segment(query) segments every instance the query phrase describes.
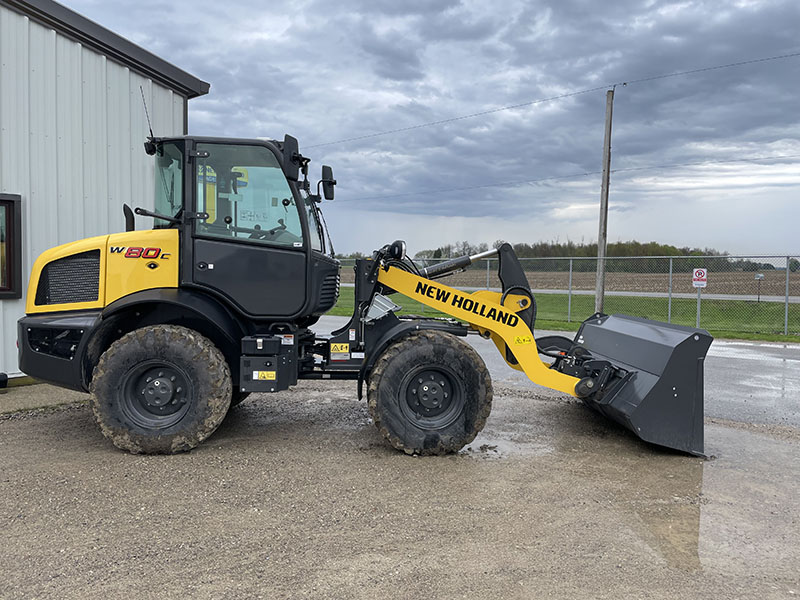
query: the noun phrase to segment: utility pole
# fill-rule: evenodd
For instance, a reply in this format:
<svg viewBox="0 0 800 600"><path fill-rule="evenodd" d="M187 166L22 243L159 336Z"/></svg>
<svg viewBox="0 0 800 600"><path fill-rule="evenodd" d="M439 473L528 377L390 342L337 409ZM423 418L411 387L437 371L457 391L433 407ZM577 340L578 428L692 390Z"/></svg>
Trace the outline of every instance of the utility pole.
<svg viewBox="0 0 800 600"><path fill-rule="evenodd" d="M602 165L601 197L599 225L595 299L595 312L603 312L605 281L605 268L607 237L607 225L609 182L611 159L611 134L613 107L614 88L607 91L606 104L605 129Z"/></svg>

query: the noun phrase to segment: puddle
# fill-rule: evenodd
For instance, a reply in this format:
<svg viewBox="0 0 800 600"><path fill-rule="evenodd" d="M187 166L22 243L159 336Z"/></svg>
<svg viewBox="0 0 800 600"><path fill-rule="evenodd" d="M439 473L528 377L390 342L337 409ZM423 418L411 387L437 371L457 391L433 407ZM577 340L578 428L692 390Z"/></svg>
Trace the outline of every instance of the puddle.
<svg viewBox="0 0 800 600"><path fill-rule="evenodd" d="M484 459L500 459L518 457L542 456L553 453L554 449L551 445L542 442L520 441L511 439L519 434L508 432L492 432L488 433L482 432L473 442L461 450L457 455L468 457Z"/></svg>

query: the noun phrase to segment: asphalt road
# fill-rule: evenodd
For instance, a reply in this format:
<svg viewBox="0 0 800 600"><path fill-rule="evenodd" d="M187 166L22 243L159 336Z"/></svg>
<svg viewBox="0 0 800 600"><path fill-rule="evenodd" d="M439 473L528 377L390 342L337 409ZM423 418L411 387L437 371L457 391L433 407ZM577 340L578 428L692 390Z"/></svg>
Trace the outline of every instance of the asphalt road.
<svg viewBox="0 0 800 600"><path fill-rule="evenodd" d="M494 407L485 429L470 446L456 456L412 458L390 449L371 422L364 402L358 402L353 382L305 381L287 393L254 395L231 411L217 433L191 453L173 456L132 456L116 450L100 434L85 403L0 416L0 598L556 598L796 598L800 592L800 483L800 430L790 421L767 424L748 408L729 410L719 401L721 418L706 418L706 444L711 460L690 457L646 445L627 431L600 418L577 401L514 379L515 373L503 365L503 371L494 368ZM755 361L728 351L709 360L709 372L715 361L755 371ZM35 388L15 388L0 397L29 394ZM35 394L60 394L56 389L37 385ZM776 348L772 366L788 364ZM745 414L743 423L729 417Z"/></svg>

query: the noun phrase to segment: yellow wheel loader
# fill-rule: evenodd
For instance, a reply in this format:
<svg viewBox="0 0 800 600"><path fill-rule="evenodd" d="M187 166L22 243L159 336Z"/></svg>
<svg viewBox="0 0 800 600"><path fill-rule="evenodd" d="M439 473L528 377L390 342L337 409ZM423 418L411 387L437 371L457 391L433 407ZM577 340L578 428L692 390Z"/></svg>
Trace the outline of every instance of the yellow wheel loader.
<svg viewBox="0 0 800 600"><path fill-rule="evenodd" d="M18 327L20 367L28 375L65 387L90 392L92 412L103 434L120 448L136 453L172 453L192 449L213 433L231 407L251 393L284 391L301 379L347 379L357 381L359 398L366 384L368 406L377 427L394 447L412 455L456 452L474 439L487 420L492 402L491 378L481 358L463 338L473 332L492 340L510 367L524 372L534 383L577 397L648 442L698 455L703 453L703 361L712 340L708 332L627 316L597 314L585 321L574 339L554 336L535 337L536 302L524 273L510 245L472 257L461 257L430 267L420 267L407 257L404 242L393 242L355 264L354 312L347 325L323 337L308 329L338 301L340 263L334 257L319 204L334 195L334 173L325 165L315 194L308 179L308 159L300 154L297 141L289 135L282 141L188 137L147 139L144 150L155 158L154 211L124 206L126 231L82 240L48 250L35 262L28 289L26 312ZM502 291L465 292L442 284L438 279L479 259L497 254ZM419 301L452 318L399 317L390 296L396 292ZM134 231L134 213L155 219L152 230Z"/></svg>

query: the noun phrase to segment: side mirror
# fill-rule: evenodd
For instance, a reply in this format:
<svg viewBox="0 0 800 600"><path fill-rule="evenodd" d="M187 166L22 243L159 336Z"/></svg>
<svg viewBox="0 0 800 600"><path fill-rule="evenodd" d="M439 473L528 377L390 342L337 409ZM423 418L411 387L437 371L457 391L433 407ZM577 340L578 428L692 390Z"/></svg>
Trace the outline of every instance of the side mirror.
<svg viewBox="0 0 800 600"><path fill-rule="evenodd" d="M295 157L299 156L299 147L297 139L287 134L286 133L283 144L283 166L287 179L294 181L297 181L299 177L300 162Z"/></svg>
<svg viewBox="0 0 800 600"><path fill-rule="evenodd" d="M331 167L323 164L322 169L322 177L321 181L324 198L327 200L334 200L334 186L336 185L336 181L333 176L333 171Z"/></svg>

